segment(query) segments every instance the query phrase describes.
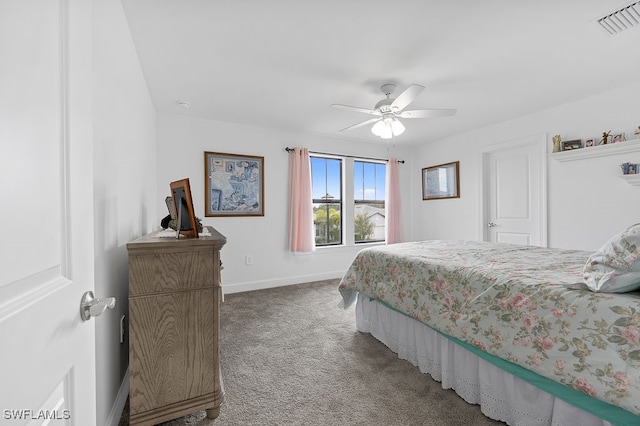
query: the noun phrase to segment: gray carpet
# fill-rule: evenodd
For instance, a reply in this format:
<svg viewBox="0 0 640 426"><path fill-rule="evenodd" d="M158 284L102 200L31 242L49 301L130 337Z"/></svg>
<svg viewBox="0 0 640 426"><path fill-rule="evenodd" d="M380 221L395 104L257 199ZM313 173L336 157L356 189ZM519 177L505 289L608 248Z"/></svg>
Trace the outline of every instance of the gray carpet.
<svg viewBox="0 0 640 426"><path fill-rule="evenodd" d="M478 406L467 404L451 390L443 390L439 384L407 362L402 360L370 335L356 332L354 308L343 310L337 307L340 297L337 290L338 279L314 283L227 295L221 310L221 365L226 397L217 420L208 420L204 411L165 423L164 426L199 425L451 425L504 425L483 416Z"/></svg>

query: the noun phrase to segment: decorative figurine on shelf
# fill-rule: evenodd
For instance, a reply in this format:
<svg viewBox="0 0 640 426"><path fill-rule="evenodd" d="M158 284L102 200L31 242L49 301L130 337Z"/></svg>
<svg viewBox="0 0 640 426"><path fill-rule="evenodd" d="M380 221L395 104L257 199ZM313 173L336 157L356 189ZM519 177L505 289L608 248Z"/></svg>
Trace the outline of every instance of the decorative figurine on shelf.
<svg viewBox="0 0 640 426"><path fill-rule="evenodd" d="M559 152L561 149L561 137L560 135L556 135L552 138L553 144L553 151L551 152Z"/></svg>
<svg viewBox="0 0 640 426"><path fill-rule="evenodd" d="M600 144L602 145L606 145L610 134L611 132L611 130L607 132L603 132L602 138Z"/></svg>

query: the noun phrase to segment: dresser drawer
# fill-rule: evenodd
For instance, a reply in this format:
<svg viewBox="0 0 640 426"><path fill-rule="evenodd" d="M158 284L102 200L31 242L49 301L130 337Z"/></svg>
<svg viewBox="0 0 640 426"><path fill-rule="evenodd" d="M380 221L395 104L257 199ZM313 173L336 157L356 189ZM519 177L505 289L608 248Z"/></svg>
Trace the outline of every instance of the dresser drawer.
<svg viewBox="0 0 640 426"><path fill-rule="evenodd" d="M179 252L161 252L141 254L130 254L129 261L129 297L134 296L207 287L213 287L218 280L215 264L217 257L213 250L207 249Z"/></svg>
<svg viewBox="0 0 640 426"><path fill-rule="evenodd" d="M214 296L214 289L208 289L136 298L130 300L130 409L133 416L182 401L188 401L203 395L212 395L215 391L215 376L218 372L214 340L217 321Z"/></svg>

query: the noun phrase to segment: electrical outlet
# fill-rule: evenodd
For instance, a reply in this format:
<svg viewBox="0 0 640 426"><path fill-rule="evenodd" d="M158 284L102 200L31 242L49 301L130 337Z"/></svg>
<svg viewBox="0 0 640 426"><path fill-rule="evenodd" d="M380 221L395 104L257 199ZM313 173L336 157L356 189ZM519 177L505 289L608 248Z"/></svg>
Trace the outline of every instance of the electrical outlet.
<svg viewBox="0 0 640 426"><path fill-rule="evenodd" d="M125 329L125 315L123 315L120 320L120 343L122 344L124 343Z"/></svg>
<svg viewBox="0 0 640 426"><path fill-rule="evenodd" d="M253 265L253 257L249 255L245 256L245 265Z"/></svg>

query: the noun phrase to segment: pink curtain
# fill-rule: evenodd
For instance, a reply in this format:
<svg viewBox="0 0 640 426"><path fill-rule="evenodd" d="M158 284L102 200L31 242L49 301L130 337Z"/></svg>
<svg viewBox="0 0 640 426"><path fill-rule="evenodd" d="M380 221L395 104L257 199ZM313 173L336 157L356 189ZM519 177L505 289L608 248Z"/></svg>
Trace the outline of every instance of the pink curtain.
<svg viewBox="0 0 640 426"><path fill-rule="evenodd" d="M385 221L386 241L387 245L402 242L402 233L400 207L400 197L399 166L397 158L389 158L386 169L386 197L385 208L386 212Z"/></svg>
<svg viewBox="0 0 640 426"><path fill-rule="evenodd" d="M311 185L311 175L309 153L307 148L294 148L293 152L290 152L289 189L289 250L294 253L299 252L311 252L315 250L314 235L313 212L313 205Z"/></svg>

